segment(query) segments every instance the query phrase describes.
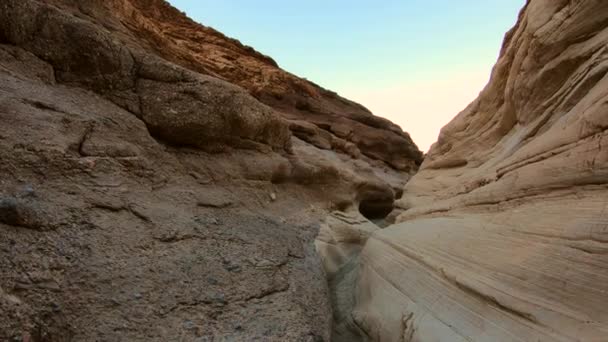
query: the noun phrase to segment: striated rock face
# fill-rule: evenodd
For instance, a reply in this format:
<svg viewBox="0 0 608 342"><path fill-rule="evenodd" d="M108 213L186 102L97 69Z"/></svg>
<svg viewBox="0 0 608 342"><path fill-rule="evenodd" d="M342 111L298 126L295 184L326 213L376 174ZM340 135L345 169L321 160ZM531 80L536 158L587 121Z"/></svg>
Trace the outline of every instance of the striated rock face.
<svg viewBox="0 0 608 342"><path fill-rule="evenodd" d="M360 106L282 70L271 59L211 29L196 24L161 0L4 0L0 2L0 341L329 341L331 336L332 314L326 276L313 244L323 217L332 210L361 210L371 216L380 218L392 210L395 198L421 161L421 153L401 129Z"/></svg>
<svg viewBox="0 0 608 342"><path fill-rule="evenodd" d="M347 212L332 212L321 226L320 230L315 242L316 248L322 260L328 281L333 310L333 318L332 341L358 341L366 333L362 331L354 320L352 313L356 303L353 294L357 287L359 256L369 237L380 228L354 211Z"/></svg>
<svg viewBox="0 0 608 342"><path fill-rule="evenodd" d="M403 198L397 205L402 212L395 225L372 234L362 252L353 318L373 341L604 341L608 335L608 110L608 2L601 0L556 1L530 0L522 11L516 26L507 34L501 54L488 85L476 100L444 128L417 175L406 186Z"/></svg>

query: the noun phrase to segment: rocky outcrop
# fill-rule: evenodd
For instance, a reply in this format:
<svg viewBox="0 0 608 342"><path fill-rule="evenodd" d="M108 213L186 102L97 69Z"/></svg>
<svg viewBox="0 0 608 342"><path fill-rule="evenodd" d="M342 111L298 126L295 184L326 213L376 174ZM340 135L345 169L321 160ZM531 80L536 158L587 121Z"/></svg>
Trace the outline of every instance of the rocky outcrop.
<svg viewBox="0 0 608 342"><path fill-rule="evenodd" d="M381 161L396 169L407 172L416 170L422 160L422 154L411 140L410 136L388 120L374 116L365 108L313 83L295 76L279 68L274 60L210 28L196 23L162 0L118 0L85 2L70 0L52 0L48 2L93 22L107 30L112 36L148 51L152 51L166 60L201 74L224 80L242 87L259 100L275 109L281 116L291 121L304 121L314 124L319 130L319 135L327 135L344 140L354 145L359 153L373 160ZM319 138L311 136L313 143Z"/></svg>
<svg viewBox="0 0 608 342"><path fill-rule="evenodd" d="M335 165L348 163L358 176L352 187L358 188L370 182L384 189L383 200L394 199L420 162L421 154L408 136L387 120L375 117L358 105L336 97L338 105L322 96L326 109L331 107L334 114L322 115L310 108L294 117L285 103L261 103L246 92L257 96L250 83L239 83L250 75L268 72L282 77L267 84L301 96L309 93L294 84L311 84L281 70L268 58L215 31L195 23L162 1L119 0L79 2L67 0L29 1L5 1L0 8L0 41L17 54L28 56L48 74L48 82L91 90L141 119L153 137L173 146L191 146L211 152L220 152L235 148L292 155L291 146L296 138L310 145L315 154L331 155L331 160L323 168L341 170ZM212 65L223 71L214 56L230 52L239 70L248 71L245 75L229 73L223 76L210 71ZM189 48L179 49L173 41L177 36L186 41L196 38L202 50L197 53L191 44L178 44ZM29 70L17 70L16 58L11 55L7 58L7 72L18 73L23 72L32 77ZM287 157L293 165L318 164L316 156L300 163L301 156ZM182 55L195 58L188 63ZM295 171L294 176L301 178L302 174ZM327 91L315 87L321 94Z"/></svg>
<svg viewBox="0 0 608 342"><path fill-rule="evenodd" d="M281 70L272 59L191 20L160 0L8 0L0 2L0 341L190 341L213 340L328 341L331 335L331 302L322 263L313 247L321 219L330 211L363 209L372 217L384 216L391 210L400 190L420 163L421 154L406 133L388 121L375 117L362 107Z"/></svg>
<svg viewBox="0 0 608 342"><path fill-rule="evenodd" d="M272 59L197 23L160 0L4 0L0 6L0 341L198 341L202 340L339 341L490 341L569 340L602 341L608 333L607 282L608 115L608 3L600 0L530 0L507 37L490 82L478 99L446 126L416 176L404 187L421 161L421 153L401 129L360 106L280 69ZM385 215L397 222L383 230Z"/></svg>
<svg viewBox="0 0 608 342"><path fill-rule="evenodd" d="M199 150L163 146L151 137L145 124L135 116L100 97L77 88L54 86L21 75L17 78L2 72L0 104L0 172L2 179L0 192L0 340L39 341L91 341L103 339L121 341L156 341L231 338L235 340L263 339L328 340L330 311L324 275L312 244L317 231L314 212L308 213L310 203L322 203L307 195L298 195L293 185L272 185L272 165L280 165L280 156L234 149L231 154L207 154ZM289 199L273 204L269 196L272 192ZM246 174L240 169L262 167L257 173Z"/></svg>
<svg viewBox="0 0 608 342"><path fill-rule="evenodd" d="M356 305L352 312L355 322L374 341L603 341L608 335L608 277L606 254L608 250L608 149L608 2L599 0L555 1L530 0L521 13L517 25L506 36L501 54L488 85L474 102L446 126L425 160L419 173L409 182L397 207L402 211L395 225L372 234L362 252L357 287L355 291Z"/></svg>
<svg viewBox="0 0 608 342"><path fill-rule="evenodd" d="M240 88L212 77L206 77L167 62L142 50L136 45L131 46L90 22L74 17L51 6L33 1L17 2L5 2L1 11L3 26L1 31L5 42L19 46L48 63L54 71L55 80L60 83L87 88L107 97L114 102L137 115L144 121L152 134L170 143L205 147L211 144L248 140L260 142L273 147L283 148L288 145L290 136L287 131L287 126L271 109L257 101ZM49 44L53 44L54 48L49 49Z"/></svg>

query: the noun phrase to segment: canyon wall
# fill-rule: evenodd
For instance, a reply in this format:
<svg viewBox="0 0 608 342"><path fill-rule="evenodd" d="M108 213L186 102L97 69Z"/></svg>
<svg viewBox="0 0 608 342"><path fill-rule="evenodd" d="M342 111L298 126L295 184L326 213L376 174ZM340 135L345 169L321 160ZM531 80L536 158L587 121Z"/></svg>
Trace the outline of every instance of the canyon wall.
<svg viewBox="0 0 608 342"><path fill-rule="evenodd" d="M608 334L608 2L602 0L530 0L522 11L515 27L506 35L500 56L488 84L479 97L442 130L438 142L433 145L420 170L406 186L395 215L397 224L372 233L361 253L351 316L358 328L374 341L605 341Z"/></svg>
<svg viewBox="0 0 608 342"><path fill-rule="evenodd" d="M4 0L0 2L0 341L53 341L329 341L332 328L332 313L325 273L313 244L323 218L332 210L361 210L371 217L385 217L422 160L422 153L399 127L360 106L314 84L283 71L271 58L192 20L161 0Z"/></svg>
<svg viewBox="0 0 608 342"><path fill-rule="evenodd" d="M608 334L608 75L608 2L601 0L529 0L514 27L507 35L490 81L478 99L447 125L425 159L405 131L361 106L281 69L271 58L194 21L161 0L5 0L0 3L0 341L203 341L208 340L333 341L603 341ZM389 227L379 220L389 214Z"/></svg>

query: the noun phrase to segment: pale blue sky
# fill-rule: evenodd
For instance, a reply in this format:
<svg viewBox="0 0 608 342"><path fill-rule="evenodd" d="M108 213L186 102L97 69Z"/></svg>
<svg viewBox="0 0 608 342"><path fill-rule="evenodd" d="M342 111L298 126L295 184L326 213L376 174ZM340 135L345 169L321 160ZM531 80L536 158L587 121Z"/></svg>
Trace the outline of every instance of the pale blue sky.
<svg viewBox="0 0 608 342"><path fill-rule="evenodd" d="M297 1L272 0L168 0L194 19L241 41L274 58L282 68L364 104L377 114L391 119L409 131L423 151L435 140L440 127L446 123L474 98L485 82L496 59L505 32L512 27L525 0L385 0L376 2L369 0L319 0ZM428 98L437 81L437 94L430 98L443 103L441 107L433 109L418 110L424 103L404 103L398 89L409 92L423 91ZM423 133L417 138L416 130L422 115L427 122ZM414 100L425 97L410 94ZM462 88L455 92L454 86Z"/></svg>

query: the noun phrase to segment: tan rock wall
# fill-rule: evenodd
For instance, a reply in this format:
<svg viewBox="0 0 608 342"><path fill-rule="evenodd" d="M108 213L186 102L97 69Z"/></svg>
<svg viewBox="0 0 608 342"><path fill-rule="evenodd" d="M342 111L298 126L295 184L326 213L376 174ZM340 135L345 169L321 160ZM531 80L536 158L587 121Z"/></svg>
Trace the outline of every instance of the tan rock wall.
<svg viewBox="0 0 608 342"><path fill-rule="evenodd" d="M501 55L493 71L491 81L477 99L442 130L439 140L432 148L419 173L406 185L403 198L397 204L404 212L396 219L399 223L372 235L362 252L357 304L353 314L372 339L384 341L604 341L608 333L608 157L608 2L598 0L560 1L530 0L522 12L515 28L507 34Z"/></svg>

